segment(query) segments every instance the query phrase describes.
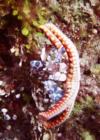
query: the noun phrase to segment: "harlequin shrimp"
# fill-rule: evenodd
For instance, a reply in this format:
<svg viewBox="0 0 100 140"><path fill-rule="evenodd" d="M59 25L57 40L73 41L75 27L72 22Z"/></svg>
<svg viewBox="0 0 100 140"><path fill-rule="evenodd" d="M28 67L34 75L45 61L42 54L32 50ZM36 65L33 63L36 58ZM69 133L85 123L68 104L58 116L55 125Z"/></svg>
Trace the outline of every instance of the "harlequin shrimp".
<svg viewBox="0 0 100 140"><path fill-rule="evenodd" d="M64 34L63 34L61 30L51 23L47 23L47 24L40 26L40 27L47 37L55 47L56 47L55 52L57 51L57 53L56 58L53 58L53 63L52 62L51 57L46 58L45 53L45 48L42 52L43 55L41 57L42 61L45 61L45 59L48 59L50 64L48 67L48 63L46 64L45 65L47 69L46 70L50 71L50 74L47 80L43 82L45 90L48 92L49 96L53 103L53 105L51 105L47 111L41 112L39 114L39 119L45 128L52 128L57 126L64 122L69 116L73 108L76 97L79 89L80 81L80 70L79 57L78 52L75 46L71 40ZM68 68L64 62L62 62L62 56L64 55L67 54L66 57L68 57ZM54 69L55 71L52 75L52 72L53 64L57 66L56 67L59 65L58 71L55 70L55 66ZM62 89L57 83L57 81L60 81L60 84L62 85ZM42 67L42 63L40 63L40 67ZM60 73L59 71L60 68Z"/></svg>

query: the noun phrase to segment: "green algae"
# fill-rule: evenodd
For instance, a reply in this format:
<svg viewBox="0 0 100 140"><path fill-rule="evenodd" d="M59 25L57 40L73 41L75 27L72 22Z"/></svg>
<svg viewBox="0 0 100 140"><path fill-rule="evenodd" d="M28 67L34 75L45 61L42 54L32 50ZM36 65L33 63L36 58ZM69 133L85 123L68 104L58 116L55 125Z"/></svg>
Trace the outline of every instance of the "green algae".
<svg viewBox="0 0 100 140"><path fill-rule="evenodd" d="M81 135L83 139L84 140L96 140L94 135L93 135L89 132L88 131L84 131Z"/></svg>
<svg viewBox="0 0 100 140"><path fill-rule="evenodd" d="M33 27L34 26L39 27L39 26L44 24L47 23L48 16L48 12L46 8L44 7L40 8L39 6L36 10L37 14L37 18L32 20Z"/></svg>
<svg viewBox="0 0 100 140"><path fill-rule="evenodd" d="M90 96L86 96L86 98L81 100L81 102L76 102L74 107L73 114L77 114L85 108L91 108L92 109L94 105L93 98Z"/></svg>
<svg viewBox="0 0 100 140"><path fill-rule="evenodd" d="M21 31L24 36L28 36L29 35L29 31L27 27L23 27Z"/></svg>
<svg viewBox="0 0 100 140"><path fill-rule="evenodd" d="M100 64L95 64L95 65L91 67L91 72L96 75L100 74Z"/></svg>
<svg viewBox="0 0 100 140"><path fill-rule="evenodd" d="M29 44L25 44L25 48L28 49L32 48L31 47Z"/></svg>
<svg viewBox="0 0 100 140"><path fill-rule="evenodd" d="M18 10L13 10L12 14L13 16L17 16L18 14Z"/></svg>

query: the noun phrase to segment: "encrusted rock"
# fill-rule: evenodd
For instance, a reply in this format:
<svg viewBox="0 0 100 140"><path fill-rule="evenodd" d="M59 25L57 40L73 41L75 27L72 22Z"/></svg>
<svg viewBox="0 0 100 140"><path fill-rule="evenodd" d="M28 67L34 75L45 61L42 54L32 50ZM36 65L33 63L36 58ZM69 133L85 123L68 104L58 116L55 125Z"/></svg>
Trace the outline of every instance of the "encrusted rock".
<svg viewBox="0 0 100 140"><path fill-rule="evenodd" d="M43 67L43 63L41 61L37 60L34 60L30 62L30 64L32 68L37 70Z"/></svg>

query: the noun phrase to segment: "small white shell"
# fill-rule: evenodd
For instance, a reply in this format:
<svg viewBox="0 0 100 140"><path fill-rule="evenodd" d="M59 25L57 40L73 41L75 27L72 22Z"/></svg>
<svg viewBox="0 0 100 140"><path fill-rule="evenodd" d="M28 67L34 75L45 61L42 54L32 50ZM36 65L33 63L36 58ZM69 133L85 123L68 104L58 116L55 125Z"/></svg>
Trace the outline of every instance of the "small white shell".
<svg viewBox="0 0 100 140"><path fill-rule="evenodd" d="M46 61L46 57L47 57L45 46L43 49L42 47L41 54L40 56L42 61Z"/></svg>
<svg viewBox="0 0 100 140"><path fill-rule="evenodd" d="M59 71L62 73L68 73L66 72L67 68L67 65L64 63L60 63L59 67Z"/></svg>
<svg viewBox="0 0 100 140"><path fill-rule="evenodd" d="M9 111L5 108L3 108L0 110L4 113L2 114L5 114Z"/></svg>
<svg viewBox="0 0 100 140"><path fill-rule="evenodd" d="M66 74L58 72L54 73L53 75L49 75L49 79L59 81L64 82L62 81L66 81Z"/></svg>
<svg viewBox="0 0 100 140"><path fill-rule="evenodd" d="M3 89L0 89L0 96L4 96L6 93Z"/></svg>

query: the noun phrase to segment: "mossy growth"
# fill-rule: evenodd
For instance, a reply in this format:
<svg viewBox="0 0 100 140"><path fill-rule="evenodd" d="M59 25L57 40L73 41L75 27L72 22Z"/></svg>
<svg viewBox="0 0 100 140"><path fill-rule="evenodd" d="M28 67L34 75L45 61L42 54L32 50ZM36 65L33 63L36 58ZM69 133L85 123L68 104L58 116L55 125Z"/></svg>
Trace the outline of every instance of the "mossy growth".
<svg viewBox="0 0 100 140"><path fill-rule="evenodd" d="M28 49L30 49L31 46L29 44L25 44L25 48Z"/></svg>
<svg viewBox="0 0 100 140"><path fill-rule="evenodd" d="M42 37L43 35L43 33L41 32L37 32L34 34L38 37Z"/></svg>
<svg viewBox="0 0 100 140"><path fill-rule="evenodd" d="M12 13L13 16L17 16L18 14L18 10L13 10Z"/></svg>
<svg viewBox="0 0 100 140"><path fill-rule="evenodd" d="M17 18L18 20L22 20L22 16L20 15L18 15Z"/></svg>
<svg viewBox="0 0 100 140"><path fill-rule="evenodd" d="M94 104L93 99L91 96L86 96L86 98L81 100L81 102L76 102L73 110L73 114L77 114L81 111L83 110L81 109L87 108L91 108L92 109Z"/></svg>
<svg viewBox="0 0 100 140"><path fill-rule="evenodd" d="M28 36L29 35L29 31L27 27L23 27L21 31L24 36Z"/></svg>
<svg viewBox="0 0 100 140"><path fill-rule="evenodd" d="M33 26L39 27L41 25L46 23L47 21L47 9L43 7L41 8L37 8L37 19L33 19L32 22Z"/></svg>
<svg viewBox="0 0 100 140"><path fill-rule="evenodd" d="M91 67L91 72L96 75L98 75L99 74L100 76L100 64L97 64Z"/></svg>
<svg viewBox="0 0 100 140"><path fill-rule="evenodd" d="M28 0L24 0L23 7L23 13L28 16L30 13L30 1Z"/></svg>
<svg viewBox="0 0 100 140"><path fill-rule="evenodd" d="M96 140L94 135L93 135L89 132L88 131L84 131L81 135L83 139L84 140Z"/></svg>

